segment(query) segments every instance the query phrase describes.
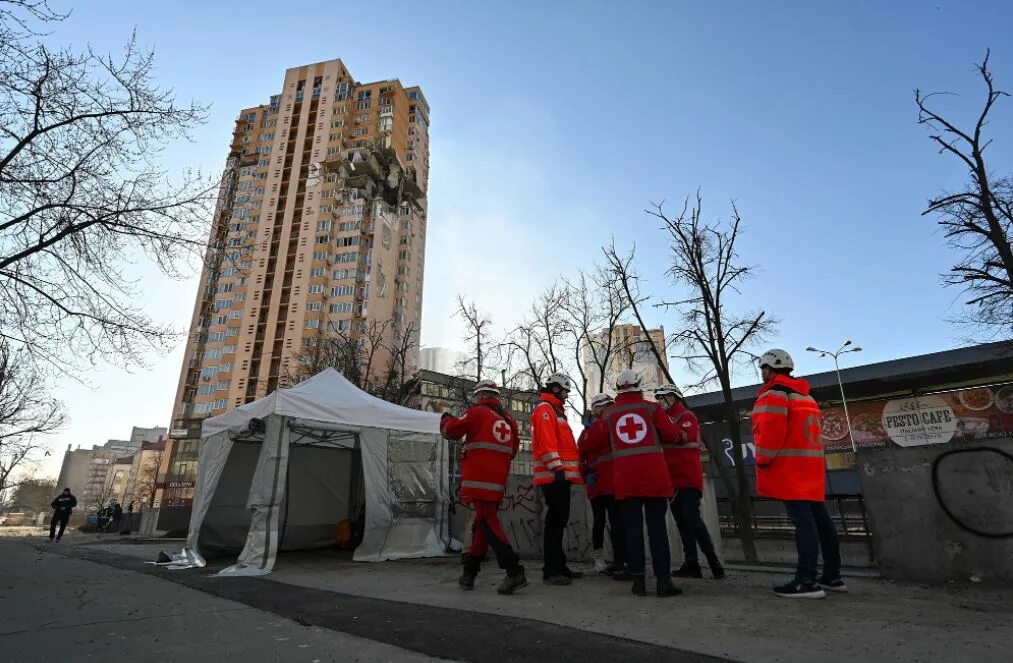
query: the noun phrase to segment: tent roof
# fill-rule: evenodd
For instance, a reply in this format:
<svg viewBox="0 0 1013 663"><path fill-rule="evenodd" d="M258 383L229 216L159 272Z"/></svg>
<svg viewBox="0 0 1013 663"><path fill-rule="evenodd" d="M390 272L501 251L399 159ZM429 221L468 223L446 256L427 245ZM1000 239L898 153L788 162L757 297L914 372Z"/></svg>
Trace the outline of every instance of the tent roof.
<svg viewBox="0 0 1013 663"><path fill-rule="evenodd" d="M289 389L279 389L266 397L244 405L224 414L203 421L202 436L207 437L229 429L246 427L251 419L263 419L273 414L342 425L439 434L439 415L399 406L377 398L359 389L333 368L328 368L315 376Z"/></svg>

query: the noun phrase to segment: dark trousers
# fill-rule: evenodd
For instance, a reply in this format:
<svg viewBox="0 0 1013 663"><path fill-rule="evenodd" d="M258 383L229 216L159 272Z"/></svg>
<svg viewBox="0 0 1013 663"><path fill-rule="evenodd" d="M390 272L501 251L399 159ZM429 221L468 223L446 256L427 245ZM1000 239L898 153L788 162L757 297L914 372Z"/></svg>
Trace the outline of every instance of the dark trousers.
<svg viewBox="0 0 1013 663"><path fill-rule="evenodd" d="M593 550L601 550L604 545L604 536L607 516L611 543L613 550L613 564L617 567L624 565L626 560L625 551L625 531L622 525L619 506L613 495L600 495L591 499L593 515L592 536Z"/></svg>
<svg viewBox="0 0 1013 663"><path fill-rule="evenodd" d="M546 514L543 531L543 577L546 578L562 574L566 568L567 561L563 549L563 537L569 519L570 503L570 482L561 482L541 486L546 509Z"/></svg>
<svg viewBox="0 0 1013 663"><path fill-rule="evenodd" d="M69 514L54 514L51 520L49 539L53 541L54 535L57 540L61 539L63 535L69 520ZM59 531L56 535L56 529L58 523L59 525Z"/></svg>
<svg viewBox="0 0 1013 663"><path fill-rule="evenodd" d="M507 536L503 530L498 515L498 503L490 501L476 501L472 503L475 514L472 543L468 553L470 560L466 561L477 574L479 562L484 556L490 546L496 555L499 567L511 573L515 573L523 568L519 565L519 557L510 544Z"/></svg>
<svg viewBox="0 0 1013 663"><path fill-rule="evenodd" d="M795 527L795 536L798 559L796 578L799 582L811 584L817 580L818 566L818 557L821 550L824 564L823 577L828 580L840 579L841 560L838 537L835 526L824 502L796 501L784 501L788 515Z"/></svg>
<svg viewBox="0 0 1013 663"><path fill-rule="evenodd" d="M680 536L685 561L693 563L698 561L697 546L701 549L711 566L718 561L712 540L701 515L700 506L702 495L701 491L691 488L681 488L676 490L675 494L671 501L671 508Z"/></svg>
<svg viewBox="0 0 1013 663"><path fill-rule="evenodd" d="M666 519L669 501L665 498L632 498L621 501L622 517L626 532L626 553L629 572L635 576L643 576L645 572L645 551L643 537L644 522L646 522L654 572L657 578L668 578L670 573L671 558L666 526Z"/></svg>

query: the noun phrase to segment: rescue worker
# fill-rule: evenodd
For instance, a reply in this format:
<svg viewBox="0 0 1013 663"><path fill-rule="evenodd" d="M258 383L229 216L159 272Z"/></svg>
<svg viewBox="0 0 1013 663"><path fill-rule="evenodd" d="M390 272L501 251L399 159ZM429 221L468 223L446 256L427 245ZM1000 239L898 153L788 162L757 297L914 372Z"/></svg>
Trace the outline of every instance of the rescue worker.
<svg viewBox="0 0 1013 663"><path fill-rule="evenodd" d="M528 585L525 572L501 525L498 514L498 507L506 487L511 463L519 448L518 425L499 400L500 390L494 381L482 380L477 383L473 391L474 402L459 419L444 412L440 425L441 435L450 440L465 439L461 452L461 500L473 508L475 519L470 547L463 561L463 572L458 584L465 590L472 590L481 565L481 560L491 545L496 556L498 564L507 574L497 589L499 594L510 594Z"/></svg>
<svg viewBox="0 0 1013 663"><path fill-rule="evenodd" d="M50 503L54 511L52 516L49 536L49 540L58 542L61 540L73 511L77 504L77 499L71 492L70 488L68 487ZM57 526L60 527L57 534Z"/></svg>
<svg viewBox="0 0 1013 663"><path fill-rule="evenodd" d="M825 505L825 462L821 436L822 426L819 408L811 396L808 381L790 376L795 366L792 359L784 350L772 349L762 355L759 362L764 382L751 415L755 448L756 470L756 489L759 496L782 500L794 525L798 562L795 578L789 583L774 588L776 595L788 598L825 598L825 590L844 592L847 588L840 575L841 563L837 531ZM818 556L821 548L824 562L823 575L817 578Z"/></svg>
<svg viewBox="0 0 1013 663"><path fill-rule="evenodd" d="M615 404L603 411L605 426L590 428L584 444L589 453L612 453L615 496L619 502L626 535L626 553L628 569L633 579L632 592L638 596L646 596L645 557L643 530L646 519L658 597L681 595L681 591L673 586L670 575L671 558L666 525L668 506L673 490L662 446L679 440L679 430L659 404L644 400L642 390L642 376L632 369L619 372L615 386L617 393Z"/></svg>
<svg viewBox="0 0 1013 663"><path fill-rule="evenodd" d="M563 548L563 539L569 516L572 484L582 484L577 446L565 415L564 406L571 387L569 377L555 372L546 379L540 395L540 399L531 415L532 453L534 464L534 484L540 487L546 509L546 515L543 530L543 582L550 585L567 585L583 575L568 568Z"/></svg>
<svg viewBox="0 0 1013 663"><path fill-rule="evenodd" d="M683 394L675 385L667 384L654 390L655 398L665 409L679 430L680 438L675 444L664 446L664 453L674 491L670 504L682 544L684 560L680 569L672 572L673 577L702 578L702 571L698 559L697 546L704 553L714 579L722 579L726 574L717 556L713 542L701 515L700 504L703 496L704 476L701 457L702 441L699 422L694 413L685 406Z"/></svg>
<svg viewBox="0 0 1013 663"><path fill-rule="evenodd" d="M602 416L605 409L614 403L612 397L606 394L599 394L591 398L591 421L578 438L578 450L580 454L582 471L584 475L587 495L591 503L593 516L592 535L592 556L596 572L616 577L617 575L630 579L625 569L624 539L625 534L618 511L618 504L615 499L611 452L599 453L590 453L586 451L586 438L591 427L602 427L607 435L607 428ZM604 535L607 518L613 554L612 563L606 563L604 552Z"/></svg>

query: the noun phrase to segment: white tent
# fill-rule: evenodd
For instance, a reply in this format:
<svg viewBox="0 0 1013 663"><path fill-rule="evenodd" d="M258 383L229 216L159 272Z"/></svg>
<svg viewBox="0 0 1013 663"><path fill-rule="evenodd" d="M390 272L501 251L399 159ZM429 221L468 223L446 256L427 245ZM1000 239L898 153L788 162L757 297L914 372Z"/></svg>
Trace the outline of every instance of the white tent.
<svg viewBox="0 0 1013 663"><path fill-rule="evenodd" d="M449 501L446 444L439 435L439 416L391 404L359 390L335 370L329 369L290 389L280 389L269 396L203 422L196 487L186 547L176 566L204 566L200 550L242 550L236 565L220 573L227 575L261 575L271 572L279 550L334 546L337 522L352 521L365 509L364 536L354 555L354 560L369 561L443 555L449 535L447 508Z"/></svg>

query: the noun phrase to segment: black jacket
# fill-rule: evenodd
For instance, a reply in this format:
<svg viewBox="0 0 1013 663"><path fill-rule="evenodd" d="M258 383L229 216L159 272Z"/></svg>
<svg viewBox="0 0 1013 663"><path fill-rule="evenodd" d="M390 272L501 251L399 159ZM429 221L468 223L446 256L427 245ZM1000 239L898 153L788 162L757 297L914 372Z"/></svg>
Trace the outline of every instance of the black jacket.
<svg viewBox="0 0 1013 663"><path fill-rule="evenodd" d="M54 508L54 516L67 516L71 515L73 508L77 506L77 499L72 495L65 495L61 494L55 498L51 504L51 507Z"/></svg>

